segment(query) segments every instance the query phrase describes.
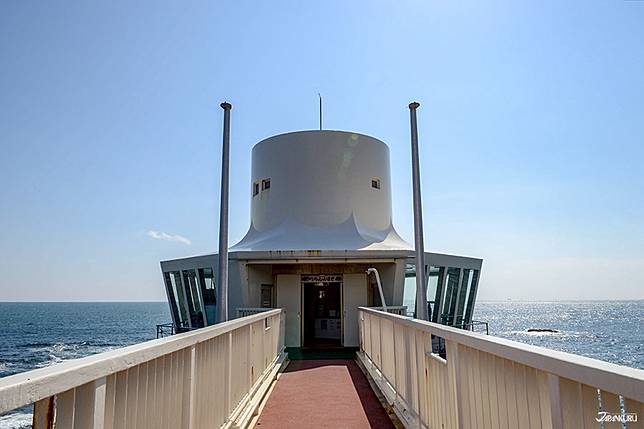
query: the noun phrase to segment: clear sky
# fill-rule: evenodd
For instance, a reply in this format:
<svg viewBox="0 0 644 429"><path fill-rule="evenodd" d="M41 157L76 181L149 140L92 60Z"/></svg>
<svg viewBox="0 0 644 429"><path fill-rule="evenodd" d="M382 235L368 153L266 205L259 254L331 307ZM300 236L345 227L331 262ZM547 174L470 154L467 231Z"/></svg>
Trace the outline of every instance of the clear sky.
<svg viewBox="0 0 644 429"><path fill-rule="evenodd" d="M232 102L230 244L243 237L249 222L250 149L258 140L277 133L317 127L317 92L325 99L325 128L362 132L385 140L392 150L394 225L407 240L413 242L408 103L418 99L423 200L427 249L484 258L479 299L573 299L644 298L644 1L419 1L282 2L274 1L186 2L156 1L0 2L0 300L151 300L164 298L158 260L214 252L217 246L222 100Z"/></svg>

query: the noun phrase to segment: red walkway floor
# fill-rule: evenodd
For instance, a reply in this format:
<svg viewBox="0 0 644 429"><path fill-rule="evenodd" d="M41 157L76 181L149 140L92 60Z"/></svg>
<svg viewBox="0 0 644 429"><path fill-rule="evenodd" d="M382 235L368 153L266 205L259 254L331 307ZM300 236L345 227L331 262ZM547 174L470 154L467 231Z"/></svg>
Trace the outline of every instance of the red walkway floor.
<svg viewBox="0 0 644 429"><path fill-rule="evenodd" d="M395 428L375 395L363 373L352 360L298 360L291 361L276 383L257 422L256 429L296 428L300 429L329 428L388 428Z"/></svg>

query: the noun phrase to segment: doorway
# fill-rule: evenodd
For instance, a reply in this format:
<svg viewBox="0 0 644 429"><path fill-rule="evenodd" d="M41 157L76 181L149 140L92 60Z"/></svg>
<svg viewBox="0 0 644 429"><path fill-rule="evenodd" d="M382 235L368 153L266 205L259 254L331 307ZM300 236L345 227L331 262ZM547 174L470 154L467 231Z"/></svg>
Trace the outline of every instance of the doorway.
<svg viewBox="0 0 644 429"><path fill-rule="evenodd" d="M342 275L302 275L303 314L303 346L309 348L342 347Z"/></svg>

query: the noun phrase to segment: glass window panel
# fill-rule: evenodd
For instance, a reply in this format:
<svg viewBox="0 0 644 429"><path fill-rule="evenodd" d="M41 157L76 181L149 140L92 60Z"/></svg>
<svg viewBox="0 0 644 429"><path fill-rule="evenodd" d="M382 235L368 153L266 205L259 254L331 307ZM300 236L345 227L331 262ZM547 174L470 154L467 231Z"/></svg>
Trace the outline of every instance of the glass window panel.
<svg viewBox="0 0 644 429"><path fill-rule="evenodd" d="M480 274L480 270L473 270L472 280L468 292L467 297L467 301L465 309L464 322L467 323L471 323L472 319L472 315L476 297L479 279Z"/></svg>
<svg viewBox="0 0 644 429"><path fill-rule="evenodd" d="M173 284L173 280L169 272L164 272L163 274L168 297L168 301L170 306L171 313L174 324L179 324L181 319L180 317L179 308L180 304L177 297L176 288Z"/></svg>
<svg viewBox="0 0 644 429"><path fill-rule="evenodd" d="M183 273L184 286L188 305L188 310L190 314L190 321L193 328L204 327L204 312L201 307L199 287L198 289L196 270L192 269L190 270L184 270Z"/></svg>
<svg viewBox="0 0 644 429"><path fill-rule="evenodd" d="M464 322L463 318L464 310L472 280L472 274L473 270L469 269L464 269L463 272L461 283L458 295L457 302L455 317L455 326L462 326Z"/></svg>
<svg viewBox="0 0 644 429"><path fill-rule="evenodd" d="M460 274L460 268L447 268L447 276L445 292L440 323L450 325L452 325L454 321L454 316L456 304L456 295L458 292L458 285Z"/></svg>
<svg viewBox="0 0 644 429"><path fill-rule="evenodd" d="M214 272L212 268L203 268L198 270L199 278L205 310L206 322L207 325L212 325L217 323L216 306L216 289L215 285Z"/></svg>
<svg viewBox="0 0 644 429"><path fill-rule="evenodd" d="M427 290L428 312L429 320L433 320L433 314L435 307L435 297L438 289L440 277L440 267L431 266L429 270L427 282Z"/></svg>
<svg viewBox="0 0 644 429"><path fill-rule="evenodd" d="M175 322L178 328L188 326L188 319L187 304L183 287L182 286L181 275L179 271L174 271L165 273L166 277L166 283L169 290L174 298L177 311L177 319Z"/></svg>
<svg viewBox="0 0 644 429"><path fill-rule="evenodd" d="M410 314L415 314L416 302L416 280L415 276L413 277L406 277L404 284L403 301L403 305L407 306L407 312Z"/></svg>

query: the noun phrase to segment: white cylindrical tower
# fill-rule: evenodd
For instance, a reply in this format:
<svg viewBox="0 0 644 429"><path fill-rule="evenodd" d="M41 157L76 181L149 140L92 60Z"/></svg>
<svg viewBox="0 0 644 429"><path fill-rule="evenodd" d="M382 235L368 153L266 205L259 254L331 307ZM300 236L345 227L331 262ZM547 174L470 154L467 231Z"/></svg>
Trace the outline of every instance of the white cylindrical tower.
<svg viewBox="0 0 644 429"><path fill-rule="evenodd" d="M252 150L251 216L251 226L246 236L232 250L348 250L371 249L411 249L410 245L402 240L392 227L389 150L386 144L379 140L362 134L338 131L304 131L278 135L259 142Z"/></svg>

